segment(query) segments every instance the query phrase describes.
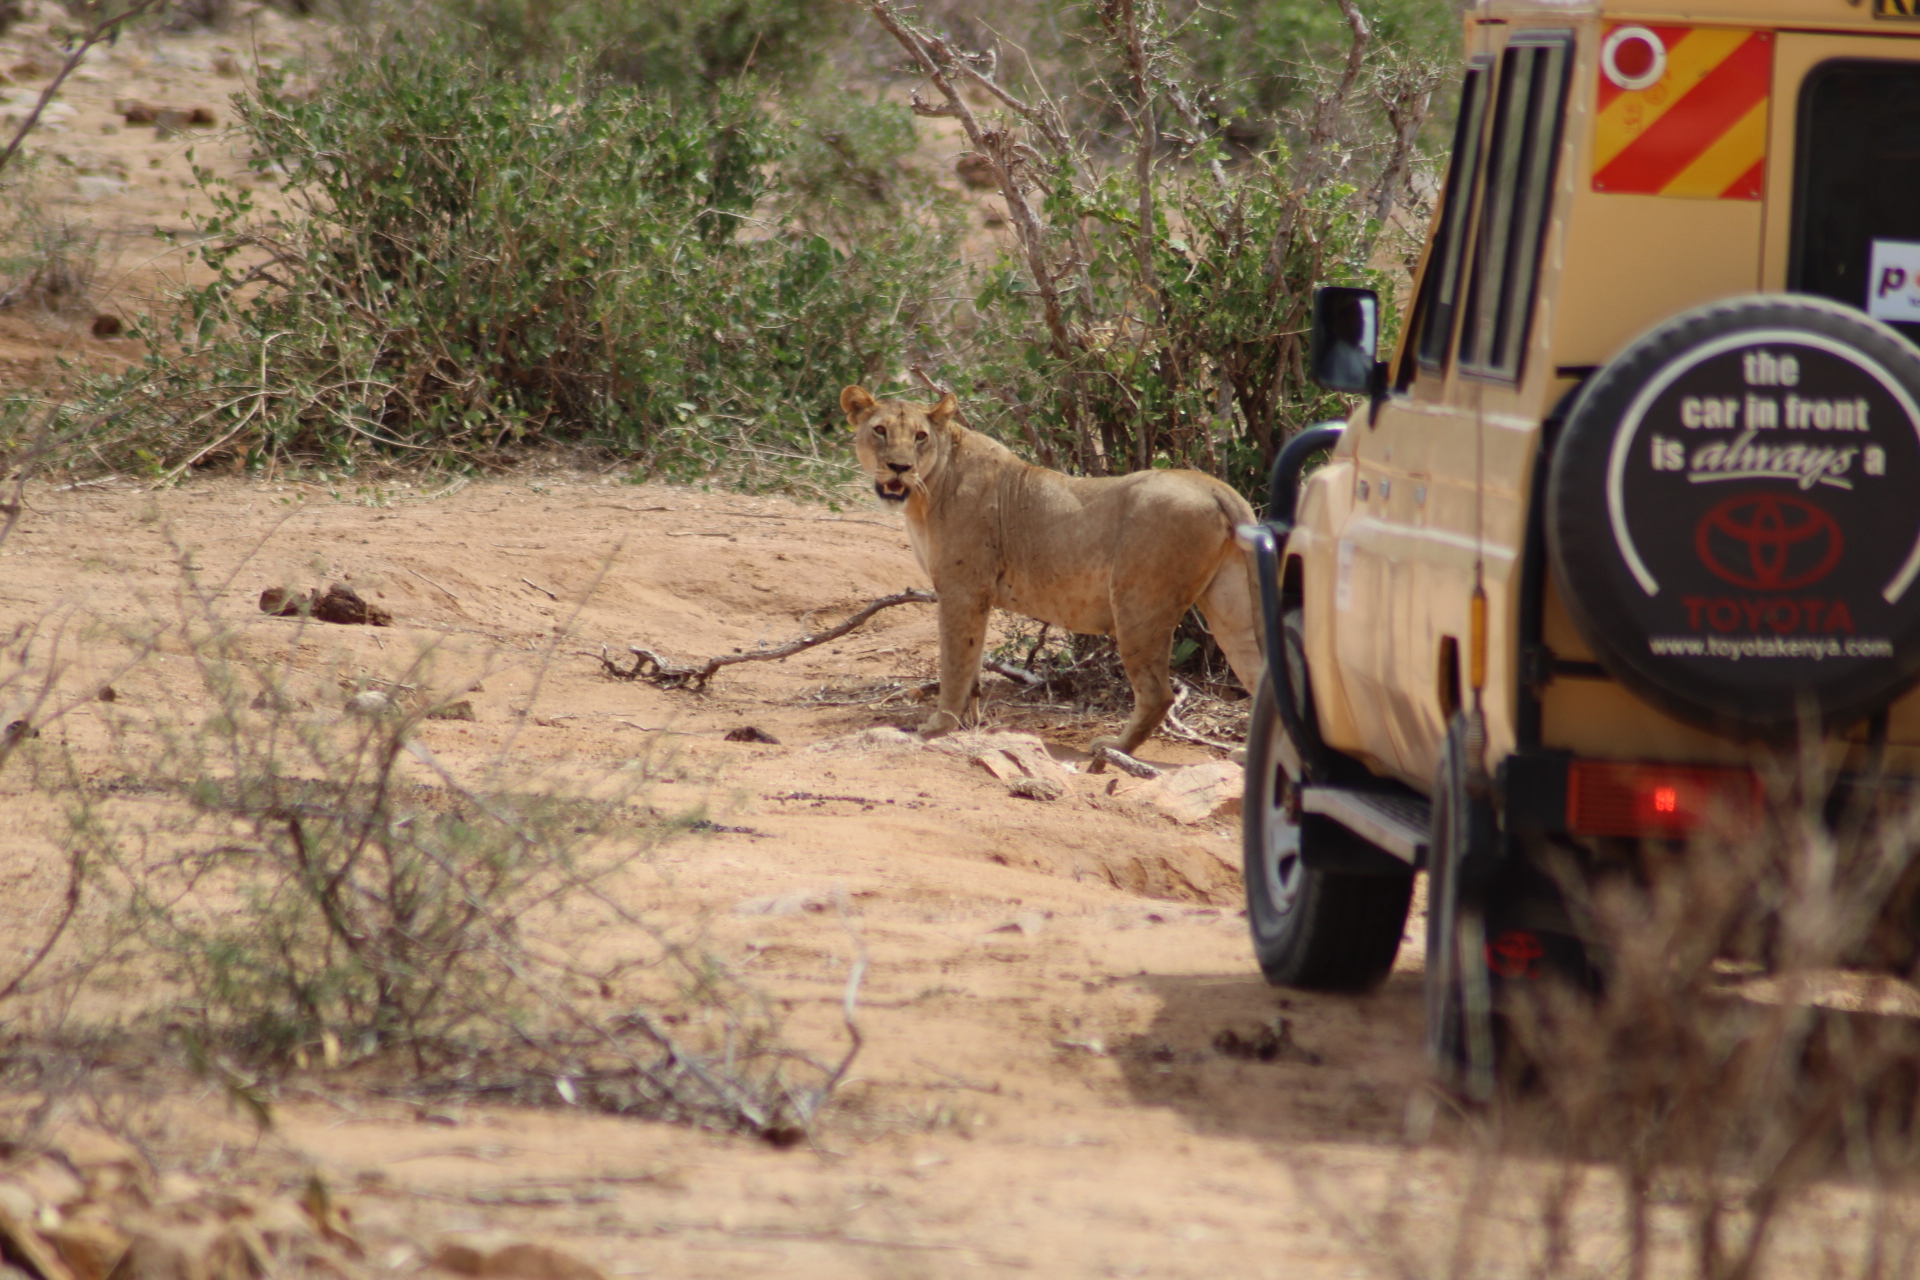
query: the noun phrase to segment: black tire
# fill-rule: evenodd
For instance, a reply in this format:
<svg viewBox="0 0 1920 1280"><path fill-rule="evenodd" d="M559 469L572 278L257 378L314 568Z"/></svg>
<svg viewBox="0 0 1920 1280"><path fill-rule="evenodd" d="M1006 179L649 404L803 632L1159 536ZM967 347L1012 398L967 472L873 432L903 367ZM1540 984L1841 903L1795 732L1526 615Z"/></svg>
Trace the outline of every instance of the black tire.
<svg viewBox="0 0 1920 1280"><path fill-rule="evenodd" d="M1378 986L1390 970L1402 939L1414 877L1349 875L1307 868L1302 857L1296 795L1299 780L1288 771L1283 746L1286 740L1269 671L1257 693L1249 725L1243 817L1244 868L1250 935L1263 974L1272 985L1328 991L1363 992ZM1298 609L1285 615L1286 643L1296 701L1304 726L1318 726L1305 670Z"/></svg>
<svg viewBox="0 0 1920 1280"><path fill-rule="evenodd" d="M1428 906L1424 995L1427 1061L1431 1073L1439 1084L1479 1102L1490 1097L1496 1072L1492 998L1485 964L1480 960L1486 935L1483 899L1472 879L1462 874L1464 863L1488 857L1492 824L1469 793L1467 736L1465 716L1454 716L1439 763L1432 800L1428 864Z"/></svg>
<svg viewBox="0 0 1920 1280"><path fill-rule="evenodd" d="M1764 737L1791 734L1810 705L1828 726L1851 723L1883 708L1920 677L1920 454L1920 355L1889 326L1838 303L1806 296L1768 295L1725 300L1679 315L1636 340L1583 387L1553 452L1544 519L1555 582L1584 638L1611 673L1650 702L1709 729Z"/></svg>

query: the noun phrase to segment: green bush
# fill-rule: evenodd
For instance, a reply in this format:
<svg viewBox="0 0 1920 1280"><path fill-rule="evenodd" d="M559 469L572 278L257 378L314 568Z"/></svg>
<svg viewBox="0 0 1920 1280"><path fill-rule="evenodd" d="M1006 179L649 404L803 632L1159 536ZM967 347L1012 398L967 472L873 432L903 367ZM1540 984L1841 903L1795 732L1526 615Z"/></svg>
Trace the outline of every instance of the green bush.
<svg viewBox="0 0 1920 1280"><path fill-rule="evenodd" d="M725 88L692 104L572 74L542 81L402 43L307 103L265 87L239 107L262 168L282 170L299 212L281 231L257 224L247 191L222 194L205 256L219 278L190 296L190 313L136 374L97 391L109 405L110 435L135 462L172 469L242 452L252 461L295 455L351 466L370 454L483 464L530 442L588 443L701 467L747 437L776 453L809 453L841 386L892 366L948 258L939 226L911 219L861 222L862 236L836 242L793 213L820 202L785 192L782 166L793 130L772 120L748 90ZM759 219L761 209L787 210L777 224Z"/></svg>
<svg viewBox="0 0 1920 1280"><path fill-rule="evenodd" d="M1306 333L1316 284L1370 284L1382 295L1387 342L1398 325L1392 258L1412 249L1389 215L1419 202L1412 176L1433 95L1453 61L1444 46L1414 51L1378 40L1359 18L1348 28L1334 5L1300 7L1304 42L1293 77L1304 101L1263 145L1249 149L1226 128L1207 85L1218 68L1192 56L1194 32L1219 16L1149 2L1062 4L1058 12L1082 38L1063 72L1021 64L996 81L1001 62L989 52L966 52L931 27L918 27L895 0L865 0L910 55L940 68L933 111L959 118L973 152L992 160L1009 230L972 301L968 326L953 328L939 362L976 422L1051 467L1084 474L1115 474L1154 467L1190 467L1216 475L1259 503L1273 459L1295 430L1315 420L1347 416L1351 401L1323 391L1305 375ZM1054 75L1075 77L1073 92L1031 83Z"/></svg>
<svg viewBox="0 0 1920 1280"><path fill-rule="evenodd" d="M807 0L682 0L670 4L655 0L442 0L423 15L436 31L464 32L464 44L479 55L511 63L554 64L588 58L596 70L631 85L683 95L739 82L748 75L781 78L804 70L822 42L843 24L836 7Z"/></svg>

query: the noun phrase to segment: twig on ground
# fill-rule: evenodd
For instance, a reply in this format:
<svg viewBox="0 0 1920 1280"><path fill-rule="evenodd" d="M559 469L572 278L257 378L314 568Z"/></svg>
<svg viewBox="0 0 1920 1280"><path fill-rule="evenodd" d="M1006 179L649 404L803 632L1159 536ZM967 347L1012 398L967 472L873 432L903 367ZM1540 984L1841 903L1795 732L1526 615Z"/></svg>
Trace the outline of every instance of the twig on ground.
<svg viewBox="0 0 1920 1280"><path fill-rule="evenodd" d="M1102 746L1094 752L1094 758L1088 769L1089 774L1104 772L1105 763L1111 762L1123 772L1138 778L1149 779L1160 777L1164 770L1140 760L1114 748Z"/></svg>
<svg viewBox="0 0 1920 1280"><path fill-rule="evenodd" d="M555 593L524 577L520 577L522 582L532 588L546 595L551 599L557 602L559 598Z"/></svg>
<svg viewBox="0 0 1920 1280"><path fill-rule="evenodd" d="M407 571L450 597L456 602L460 602L460 597L450 590L414 570L407 567Z"/></svg>
<svg viewBox="0 0 1920 1280"><path fill-rule="evenodd" d="M1176 698L1165 718L1163 731L1174 737L1223 751L1235 750L1235 745L1204 736L1191 729L1180 719L1178 712L1183 702L1187 700L1193 690L1188 686L1175 679Z"/></svg>
<svg viewBox="0 0 1920 1280"><path fill-rule="evenodd" d="M1047 683L1046 679L1028 670L1000 660L988 658L982 664L985 669L1031 687L1044 687Z"/></svg>
<svg viewBox="0 0 1920 1280"><path fill-rule="evenodd" d="M752 652L718 656L708 659L702 667L682 666L669 662L654 651L635 645L628 648L636 660L630 669L622 669L604 652L584 655L597 658L608 675L625 680L644 679L660 688L685 688L698 691L723 667L740 663L784 658L838 638L858 628L883 609L910 603L933 603L938 599L933 592L915 589L871 601L842 624L816 635L804 635L783 645Z"/></svg>

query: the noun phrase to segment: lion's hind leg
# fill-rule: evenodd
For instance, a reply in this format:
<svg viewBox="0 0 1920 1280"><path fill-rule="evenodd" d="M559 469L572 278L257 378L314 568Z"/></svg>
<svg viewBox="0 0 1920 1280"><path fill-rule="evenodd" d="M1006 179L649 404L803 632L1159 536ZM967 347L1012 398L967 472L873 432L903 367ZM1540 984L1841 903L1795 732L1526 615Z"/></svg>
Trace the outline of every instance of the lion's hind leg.
<svg viewBox="0 0 1920 1280"><path fill-rule="evenodd" d="M1242 556L1236 552L1228 556L1212 577L1197 604L1214 639L1221 649L1234 673L1250 696L1256 693L1264 665L1260 618L1251 575Z"/></svg>
<svg viewBox="0 0 1920 1280"><path fill-rule="evenodd" d="M1120 735L1094 738L1092 748L1112 747L1129 754L1157 730L1175 701L1170 672L1172 635L1188 604L1179 603L1176 609L1144 597L1129 599L1117 588L1114 594L1115 637L1117 649L1134 695L1134 710Z"/></svg>

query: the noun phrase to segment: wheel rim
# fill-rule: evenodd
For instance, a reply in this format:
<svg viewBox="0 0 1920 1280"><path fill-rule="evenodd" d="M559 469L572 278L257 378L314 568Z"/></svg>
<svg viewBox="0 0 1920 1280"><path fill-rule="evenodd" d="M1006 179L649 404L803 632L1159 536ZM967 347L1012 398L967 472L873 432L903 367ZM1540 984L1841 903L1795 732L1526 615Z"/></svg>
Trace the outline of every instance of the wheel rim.
<svg viewBox="0 0 1920 1280"><path fill-rule="evenodd" d="M1268 902L1275 916L1284 916L1291 911L1300 893L1305 876L1301 855L1300 829L1290 810L1288 793L1291 786L1278 749L1286 731L1275 718L1270 725L1267 756L1269 776L1262 801L1264 841L1262 867Z"/></svg>

